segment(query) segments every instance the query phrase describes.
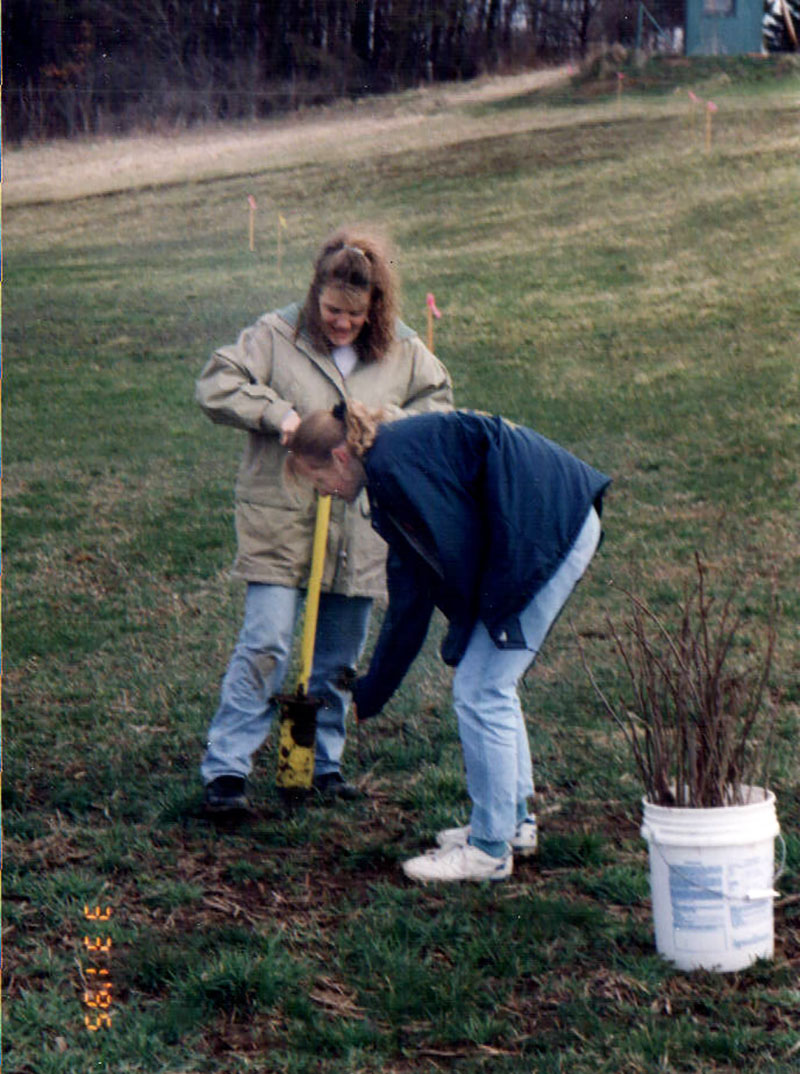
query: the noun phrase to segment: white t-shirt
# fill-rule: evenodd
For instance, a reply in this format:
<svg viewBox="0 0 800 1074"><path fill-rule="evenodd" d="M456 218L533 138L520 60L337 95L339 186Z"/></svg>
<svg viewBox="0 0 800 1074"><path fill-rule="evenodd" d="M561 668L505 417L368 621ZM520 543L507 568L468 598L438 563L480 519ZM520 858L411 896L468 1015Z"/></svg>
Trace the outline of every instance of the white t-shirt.
<svg viewBox="0 0 800 1074"><path fill-rule="evenodd" d="M342 376L346 379L352 372L358 360L358 355L352 345L344 345L346 346L334 347L332 351L332 357Z"/></svg>

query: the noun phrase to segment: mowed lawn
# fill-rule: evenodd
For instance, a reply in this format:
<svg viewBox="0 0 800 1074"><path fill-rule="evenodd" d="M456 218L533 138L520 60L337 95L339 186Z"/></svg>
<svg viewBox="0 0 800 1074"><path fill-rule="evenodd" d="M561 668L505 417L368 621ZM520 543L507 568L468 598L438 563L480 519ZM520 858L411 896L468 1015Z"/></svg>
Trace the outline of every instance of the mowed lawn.
<svg viewBox="0 0 800 1074"><path fill-rule="evenodd" d="M789 1074L800 1065L800 288L800 82L796 77L750 84L720 80L687 84L718 106L708 144L704 104L692 108L685 82L673 92L581 95L567 85L460 96L428 91L299 119L291 141L284 123L232 131L248 141L240 159L229 131L207 132L208 158L179 168L185 136L176 135L167 184L137 139L75 145L88 184L43 193L30 179L53 156L9 150L12 181L4 192L4 1068L13 1074L195 1074L402 1074L439 1071L551 1074ZM233 553L233 484L242 436L210 424L193 403L193 383L209 353L265 311L304 294L315 249L328 230L350 219L377 222L397 243L405 320L425 334L428 291L442 311L434 346L454 376L457 402L530 424L613 476L601 552L522 688L537 773L542 848L503 885L426 889L407 883L398 864L469 813L446 669L436 656L443 623L437 619L421 659L382 717L350 736L345 773L369 791L365 801L282 813L274 786L274 744L259 755L252 788L257 814L243 828L219 829L202 818L198 760L242 610L243 588L227 576ZM772 586L780 596L779 641L767 697L777 715L771 772L786 853L775 912L776 958L737 974L677 973L654 950L646 847L639 833L641 789L623 740L601 711L582 666L575 634L609 690L622 680L606 626L624 613L620 587L634 590L668 618L691 576L698 551L722 597L734 586L745 617L737 646L746 655L762 640ZM257 198L254 251L248 237L249 194ZM98 182L117 168L138 185Z"/></svg>

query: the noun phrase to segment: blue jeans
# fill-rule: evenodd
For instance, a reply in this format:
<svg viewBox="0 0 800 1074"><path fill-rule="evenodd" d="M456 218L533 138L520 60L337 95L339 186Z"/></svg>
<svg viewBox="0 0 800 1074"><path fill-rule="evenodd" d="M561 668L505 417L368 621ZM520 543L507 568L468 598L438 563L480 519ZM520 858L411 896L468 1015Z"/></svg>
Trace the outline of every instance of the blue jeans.
<svg viewBox="0 0 800 1074"><path fill-rule="evenodd" d="M555 574L527 605L519 618L528 649L501 649L496 646L483 623L477 623L454 677L453 694L466 771L468 791L473 804L470 824L472 840L488 844L508 843L515 832L518 815L534 788L530 748L517 690L518 681L535 658L549 631L596 551L600 536L600 521L593 507L571 550Z"/></svg>
<svg viewBox="0 0 800 1074"><path fill-rule="evenodd" d="M281 692L290 661L295 625L305 595L298 589L249 582L246 595L244 623L222 683L219 706L210 726L206 753L201 764L201 775L206 784L220 775L248 776L252 769L252 756L267 738L276 708L271 698ZM339 771L345 740L345 717L349 695L335 685L344 668L354 668L366 642L372 600L368 598L321 594L312 669L308 691L311 696L321 697L324 702L317 715L315 775Z"/></svg>

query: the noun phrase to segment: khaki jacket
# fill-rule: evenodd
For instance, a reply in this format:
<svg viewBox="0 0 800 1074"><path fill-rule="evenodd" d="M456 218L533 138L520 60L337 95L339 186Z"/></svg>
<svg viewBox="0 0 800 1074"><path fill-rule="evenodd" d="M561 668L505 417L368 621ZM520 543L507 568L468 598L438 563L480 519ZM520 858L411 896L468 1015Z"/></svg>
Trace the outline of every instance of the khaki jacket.
<svg viewBox="0 0 800 1074"><path fill-rule="evenodd" d="M241 333L236 344L220 348L212 355L196 384L196 401L213 421L247 430L248 435L236 483L236 526L238 550L232 574L247 581L305 588L308 579L315 517L315 498L308 489L287 487L282 472L287 450L279 442L280 423L293 408L301 418L316 409L327 409L351 397L374 409L384 408L392 419L415 413L453 409L452 385L446 369L410 328L398 322L395 342L381 362L359 363L345 382L330 355L318 352L305 334L293 339L300 308L294 305L265 315ZM386 546L372 529L366 495L364 491L353 505L333 499L322 589L348 596L383 596Z"/></svg>

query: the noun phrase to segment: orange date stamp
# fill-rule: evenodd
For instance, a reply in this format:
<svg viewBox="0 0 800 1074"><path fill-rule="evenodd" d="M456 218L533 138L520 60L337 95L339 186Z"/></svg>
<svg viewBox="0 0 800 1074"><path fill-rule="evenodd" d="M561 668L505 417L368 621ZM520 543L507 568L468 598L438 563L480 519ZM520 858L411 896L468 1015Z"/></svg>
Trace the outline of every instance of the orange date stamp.
<svg viewBox="0 0 800 1074"><path fill-rule="evenodd" d="M113 1016L112 1006L113 1000L112 993L111 960L112 938L107 935L84 935L83 940L84 953L88 963L82 967L84 1022L86 1029L91 1032L96 1032L103 1028L111 1028ZM87 903L84 907L84 918L88 921L100 923L109 921L113 912L110 906L103 908L96 906L92 910Z"/></svg>

